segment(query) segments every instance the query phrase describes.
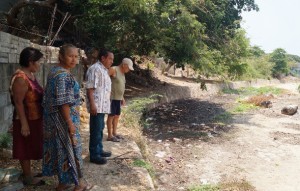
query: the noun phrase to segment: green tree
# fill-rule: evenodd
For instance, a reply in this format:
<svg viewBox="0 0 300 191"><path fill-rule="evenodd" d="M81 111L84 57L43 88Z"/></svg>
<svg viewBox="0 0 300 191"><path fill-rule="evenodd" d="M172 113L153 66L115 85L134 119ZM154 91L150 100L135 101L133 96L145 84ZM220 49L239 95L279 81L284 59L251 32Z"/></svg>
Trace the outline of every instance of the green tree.
<svg viewBox="0 0 300 191"><path fill-rule="evenodd" d="M272 78L272 70L274 66L274 62L270 62L270 58L268 54L266 54L259 57L255 56L251 56L247 58L242 61L243 63L247 64L247 71L239 77L243 80L260 79L268 79Z"/></svg>
<svg viewBox="0 0 300 191"><path fill-rule="evenodd" d="M272 72L273 76L278 78L282 75L284 74L285 76L289 71L288 64L288 60L286 51L285 50L281 48L277 48L272 52L270 57L270 61L274 63L274 68L273 66Z"/></svg>
<svg viewBox="0 0 300 191"><path fill-rule="evenodd" d="M160 1L157 5L157 9L159 13L159 19L160 39L158 42L156 51L157 51L164 57L170 60L169 67L170 67L176 63L178 67L181 66L185 64L185 63L194 64L199 61L200 56L201 52L205 45L202 40L205 36L205 28L202 23L197 20L197 16L188 9L187 5L191 5L192 1L166 0L168 1Z"/></svg>
<svg viewBox="0 0 300 191"><path fill-rule="evenodd" d="M117 59L125 56L140 55L147 55L155 49L159 33L157 31L157 18L155 7L157 1L149 0L90 0L83 4L81 0L74 0L74 6L81 6L83 16L77 19L76 25L82 29L84 33L88 34L89 39L89 43L95 46L108 48L114 52Z"/></svg>
<svg viewBox="0 0 300 191"><path fill-rule="evenodd" d="M297 55L287 54L288 58L290 61L300 63L300 56Z"/></svg>
<svg viewBox="0 0 300 191"><path fill-rule="evenodd" d="M250 48L250 54L255 57L260 57L266 54L264 51L265 50L263 50L258 46L254 46Z"/></svg>
<svg viewBox="0 0 300 191"><path fill-rule="evenodd" d="M197 71L207 76L215 74L235 78L245 71L245 65L240 63L241 58L247 55L249 43L245 37L244 32L240 30L241 12L246 11L259 10L254 0L138 0L74 0L70 1L56 0L47 0L43 1L30 0L24 1L13 7L15 11L10 18L17 22L25 18L18 15L25 4L29 6L36 6L43 5L45 9L49 10L47 19L51 16L52 8L56 2L58 5L58 11L61 19L68 11L72 16L66 25L74 33L60 33L60 38L65 36L64 40L71 39L80 47L89 46L105 47L112 50L115 54L117 62L121 58L125 56L140 55L148 55L152 52L165 57L172 64L176 64L180 66L187 64L191 64ZM43 28L42 32L49 30L42 24L47 22L37 22L39 17L33 19L37 14L33 14L27 22L32 20L36 23L35 28ZM61 20L54 20L54 29L60 26ZM31 9L36 12L38 9ZM23 26L30 26L29 23Z"/></svg>
<svg viewBox="0 0 300 191"><path fill-rule="evenodd" d="M190 0L182 1L167 0L163 1L158 1L159 11L164 22L160 22L160 28L163 29L161 34L163 38L160 42L160 47L159 52L171 60L171 64L183 65L186 63L190 64L202 74L206 76L215 74L227 76L228 74L232 76L240 75L244 70L243 65L239 63L241 57L246 56L249 43L248 39L246 39L244 31L239 30L241 17L240 14L242 10L259 10L254 1L229 1L221 0L213 1L209 0L205 1ZM232 71L235 74L231 75Z"/></svg>

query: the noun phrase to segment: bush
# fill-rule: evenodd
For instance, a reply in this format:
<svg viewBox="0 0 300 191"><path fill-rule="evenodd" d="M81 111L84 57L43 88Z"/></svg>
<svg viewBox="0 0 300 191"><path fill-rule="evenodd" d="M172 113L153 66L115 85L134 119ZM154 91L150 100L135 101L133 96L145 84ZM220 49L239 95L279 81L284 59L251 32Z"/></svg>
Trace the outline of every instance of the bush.
<svg viewBox="0 0 300 191"><path fill-rule="evenodd" d="M243 62L247 64L247 71L238 79L241 80L262 79L268 79L272 77L272 70L275 64L269 61L269 58L266 54L265 56L257 57L252 57L244 60Z"/></svg>
<svg viewBox="0 0 300 191"><path fill-rule="evenodd" d="M146 111L147 105L157 102L157 101L161 95L155 94L156 95L151 95L147 97L137 98L130 101L127 106L122 111L122 113L123 117L122 117L120 122L126 127L130 129L130 135L132 139L136 142L140 149L144 157L147 158L148 153L147 148L146 141L142 134L143 127L143 121L141 121L141 118L144 112Z"/></svg>
<svg viewBox="0 0 300 191"><path fill-rule="evenodd" d="M1 133L0 136L0 148L7 148L11 145L12 139L10 134L6 133Z"/></svg>
<svg viewBox="0 0 300 191"><path fill-rule="evenodd" d="M145 161L140 159L135 159L137 160L133 161L133 165L139 167L145 168L149 173L152 178L156 175L155 174L153 166L149 163Z"/></svg>

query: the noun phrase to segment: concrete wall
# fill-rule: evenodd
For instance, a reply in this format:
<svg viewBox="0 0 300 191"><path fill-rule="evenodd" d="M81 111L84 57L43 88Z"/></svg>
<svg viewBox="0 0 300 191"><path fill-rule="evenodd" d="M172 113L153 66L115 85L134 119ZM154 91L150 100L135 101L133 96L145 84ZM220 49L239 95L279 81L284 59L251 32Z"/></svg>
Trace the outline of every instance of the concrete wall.
<svg viewBox="0 0 300 191"><path fill-rule="evenodd" d="M46 80L49 69L52 65L56 64L58 60L57 57L59 49L54 47L48 47L35 44L32 43L28 40L17 37L4 32L0 31L0 132L6 132L12 123L12 117L13 107L11 103L9 92L9 86L11 77L14 72L19 66L18 62L20 53L24 48L29 46L34 47L42 51L44 55L45 59L42 65L40 71L35 75L42 86L46 85ZM79 63L76 68L71 71L75 76L77 80L81 83L83 77L82 72L82 68ZM84 54L84 52L80 50L80 54Z"/></svg>
<svg viewBox="0 0 300 191"><path fill-rule="evenodd" d="M177 84L176 85L170 84L167 85L163 88L162 88L161 92L148 92L147 95L141 95L141 97L145 96L148 97L149 95L158 94L162 96L158 98L158 102L151 104L149 104L146 108L151 109L160 105L180 99L190 98L194 98L209 97L217 94L221 92L223 88L227 88L236 89L244 87L256 87L271 86L276 84L280 84L284 85L284 82L280 82L279 80L274 79L270 80L258 79L257 80L247 81L242 81L222 83L206 84L207 90L207 91L203 90L202 91L199 83L180 82L182 83L180 84L181 85Z"/></svg>

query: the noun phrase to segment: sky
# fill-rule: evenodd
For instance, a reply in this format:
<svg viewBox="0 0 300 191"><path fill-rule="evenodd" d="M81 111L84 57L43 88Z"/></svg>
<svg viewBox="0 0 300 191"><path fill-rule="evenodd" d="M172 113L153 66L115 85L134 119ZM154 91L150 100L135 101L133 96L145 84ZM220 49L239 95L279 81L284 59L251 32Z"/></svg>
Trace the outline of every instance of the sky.
<svg viewBox="0 0 300 191"><path fill-rule="evenodd" d="M242 15L243 19L242 26L247 32L247 36L250 40L251 45L255 45L260 47L262 49L267 53L271 53L274 49L279 48L283 48L288 54L292 54L300 56L300 0L254 0L259 7L259 12L254 11L248 12L243 12Z"/></svg>

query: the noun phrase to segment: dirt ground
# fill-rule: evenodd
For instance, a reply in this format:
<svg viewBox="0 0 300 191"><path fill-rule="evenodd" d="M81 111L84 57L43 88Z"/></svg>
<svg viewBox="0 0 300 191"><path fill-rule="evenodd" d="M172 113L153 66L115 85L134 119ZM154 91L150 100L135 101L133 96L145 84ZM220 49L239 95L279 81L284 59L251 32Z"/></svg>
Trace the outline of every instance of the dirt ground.
<svg viewBox="0 0 300 191"><path fill-rule="evenodd" d="M162 105L149 111L145 116L146 121L144 134L147 138L148 147L150 152L149 159L155 170L155 176L153 180L158 191L187 190L193 185L214 184L225 182L247 182L254 187L251 191L300 191L300 183L299 179L300 169L300 128L299 113L289 116L281 114L281 109L289 104L298 105L300 95L296 91L298 84L293 82L287 82L275 86L289 90L289 91L272 99L273 107L256 109L249 112L232 116L225 124L215 123L216 118L235 105L237 96L224 94L194 99L184 99ZM86 170L89 182L94 184L98 182L100 186L112 180L111 185L106 185L102 188L98 187L92 190L105 190L105 186L111 190L143 190L142 188L137 189L140 182L133 178L138 176L136 172L132 172L130 165L131 161L126 160L110 162L110 166L103 168L88 163L88 149L87 145L89 132L84 126L82 134L84 144L83 157L87 165ZM142 85L136 85L128 84L126 91L128 99L144 94L150 89L154 91L169 83L176 84L188 79L175 80L164 76L160 76L160 86L153 85L146 88ZM57 181L54 177L47 179L48 185L39 188L39 190L52 190ZM19 168L17 161L0 159L0 165L4 167L13 166ZM135 152L125 157L141 157ZM40 161L35 164L35 171L39 171ZM22 190L37 190L34 186ZM124 178L131 174L131 178L129 182ZM243 191L237 187L236 191ZM98 179L105 176L103 180ZM94 170L99 167L99 171Z"/></svg>
<svg viewBox="0 0 300 191"><path fill-rule="evenodd" d="M300 185L298 177L300 171L300 128L299 113L289 116L281 114L281 109L289 104L298 105L299 97L297 90L298 83L277 84L276 86L290 91L272 99L273 108L259 108L243 114L235 115L225 124L221 125L214 123L214 118L235 104L236 96L232 95L219 95L197 99L178 100L151 110L145 118L148 123L148 127L144 132L148 139L148 143L151 153L150 159L156 170L156 180L157 190L186 190L194 185L223 183L228 182L247 182L255 188L249 190L264 191L300 191Z"/></svg>

